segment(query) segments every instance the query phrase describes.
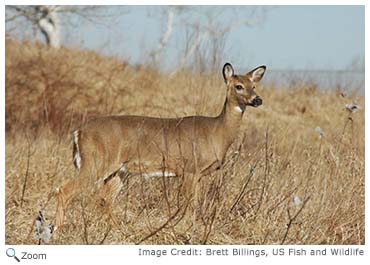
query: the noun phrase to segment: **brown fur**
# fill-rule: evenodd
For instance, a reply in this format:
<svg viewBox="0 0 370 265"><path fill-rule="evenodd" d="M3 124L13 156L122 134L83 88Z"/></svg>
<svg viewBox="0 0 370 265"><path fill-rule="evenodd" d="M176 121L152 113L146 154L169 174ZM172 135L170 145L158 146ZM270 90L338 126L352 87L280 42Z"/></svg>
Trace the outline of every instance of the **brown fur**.
<svg viewBox="0 0 370 265"><path fill-rule="evenodd" d="M77 131L78 143L74 145L74 154L79 150L81 159L81 166L78 176L64 184L59 191L56 221L56 227L62 226L65 211L70 201L80 192L88 192L96 188L100 189L99 193L103 203L111 207L122 186L117 173L123 165L131 175L146 174L165 171L179 175L185 174L200 175L206 175L221 167L227 150L237 136L245 106L253 105L253 101L257 96L254 90L255 84L261 80L265 70L264 66L255 69L245 75L235 75L231 65L226 63L223 72L227 88L227 96L222 110L218 116L213 117L195 116L167 119L139 116L108 116L100 117L90 121L82 128ZM243 89L235 89L238 84ZM243 112L235 110L238 106Z"/></svg>

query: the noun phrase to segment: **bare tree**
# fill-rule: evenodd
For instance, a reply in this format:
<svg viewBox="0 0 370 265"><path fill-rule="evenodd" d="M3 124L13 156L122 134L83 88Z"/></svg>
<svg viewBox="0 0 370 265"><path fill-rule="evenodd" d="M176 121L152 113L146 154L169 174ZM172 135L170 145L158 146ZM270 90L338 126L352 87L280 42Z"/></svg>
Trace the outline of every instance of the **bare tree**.
<svg viewBox="0 0 370 265"><path fill-rule="evenodd" d="M81 20L86 20L95 23L103 24L102 20L109 18L109 19L114 18L126 13L126 9L118 8L120 9L111 9L107 12L107 8L99 6L61 6L43 5L17 6L11 5L6 7L6 17L7 31L8 33L15 30L20 26L24 31L25 24L20 22L25 22L36 34L41 33L46 44L54 48L60 48L62 40L61 34L64 27L70 24L80 24L80 22L75 22L77 18Z"/></svg>
<svg viewBox="0 0 370 265"><path fill-rule="evenodd" d="M162 22L159 31L158 39L151 41L145 56L154 65L165 65L159 62L163 59L168 58L168 52L175 48L178 55L177 66L171 69L172 73L190 66L198 72L212 71L221 64L224 57L225 47L227 43L228 35L243 27L254 27L262 24L268 8L256 6L159 6L154 7L146 7L149 12L149 15ZM50 46L56 48L60 47L63 42L63 36L77 29L83 28L82 20L97 24L102 24L108 27L113 27L119 35L122 31L112 19L117 18L129 12L132 7L92 6L44 6L6 6L6 28L8 35L14 30L13 35L20 36L34 32L34 36L28 36L29 39L38 35Z"/></svg>
<svg viewBox="0 0 370 265"><path fill-rule="evenodd" d="M202 72L208 69L212 71L220 65L224 51L226 39L231 32L242 27L253 27L263 23L267 9L258 7L245 7L241 8L235 7L216 7L212 8L208 8L203 10L197 11L198 19L189 20L185 18L181 23L190 33L188 33L187 45L184 50L183 55L180 59L179 68L183 68L190 64L199 68L198 70ZM232 19L225 19L224 15L232 16ZM232 14L225 14L228 12Z"/></svg>
<svg viewBox="0 0 370 265"><path fill-rule="evenodd" d="M226 40L229 33L242 27L253 27L261 24L264 20L267 8L263 7L205 7L183 6L162 6L159 13L157 8L155 14L160 14L162 21L162 28L158 43L149 53L152 63L157 64L166 51L173 42L172 35L176 32L185 32L185 39L176 48L181 50L181 55L178 62L178 67L172 69L172 73L191 65L199 71L212 70L219 65L222 59Z"/></svg>
<svg viewBox="0 0 370 265"><path fill-rule="evenodd" d="M164 29L161 34L159 42L156 48L153 49L150 53L150 55L154 64L158 63L161 54L164 48L166 47L171 36L173 31L174 21L175 16L178 12L178 9L174 6L172 6L162 10L162 14L166 17L166 21Z"/></svg>
<svg viewBox="0 0 370 265"><path fill-rule="evenodd" d="M6 23L16 23L20 19L24 19L32 25L32 28L38 30L42 34L44 38L46 43L50 46L56 48L60 48L60 21L58 12L59 6L6 6Z"/></svg>

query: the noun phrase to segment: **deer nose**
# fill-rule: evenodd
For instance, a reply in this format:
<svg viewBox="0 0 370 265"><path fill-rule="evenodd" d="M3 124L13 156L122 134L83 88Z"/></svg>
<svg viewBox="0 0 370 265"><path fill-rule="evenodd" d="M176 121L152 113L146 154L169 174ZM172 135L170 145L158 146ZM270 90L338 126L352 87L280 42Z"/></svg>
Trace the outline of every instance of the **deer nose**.
<svg viewBox="0 0 370 265"><path fill-rule="evenodd" d="M262 105L263 101L262 100L259 96L256 96L252 101L252 105L255 107L257 107L261 105Z"/></svg>

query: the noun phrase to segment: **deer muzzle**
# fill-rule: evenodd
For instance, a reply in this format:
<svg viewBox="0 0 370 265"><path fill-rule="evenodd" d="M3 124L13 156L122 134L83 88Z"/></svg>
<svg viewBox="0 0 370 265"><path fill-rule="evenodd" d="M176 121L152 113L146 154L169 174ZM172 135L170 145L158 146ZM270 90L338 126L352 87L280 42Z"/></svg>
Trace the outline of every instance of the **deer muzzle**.
<svg viewBox="0 0 370 265"><path fill-rule="evenodd" d="M252 105L253 107L257 107L261 105L262 105L263 101L259 96L256 96L252 101Z"/></svg>

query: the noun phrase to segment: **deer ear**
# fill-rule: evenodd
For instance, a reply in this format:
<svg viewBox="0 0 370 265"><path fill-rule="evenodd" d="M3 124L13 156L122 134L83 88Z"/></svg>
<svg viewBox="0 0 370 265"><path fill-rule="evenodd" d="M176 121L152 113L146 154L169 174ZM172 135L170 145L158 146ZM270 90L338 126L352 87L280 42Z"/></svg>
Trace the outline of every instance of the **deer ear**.
<svg viewBox="0 0 370 265"><path fill-rule="evenodd" d="M247 73L246 76L248 76L252 82L256 82L256 83L260 81L263 77L266 70L266 66L262 65L264 66L260 66Z"/></svg>
<svg viewBox="0 0 370 265"><path fill-rule="evenodd" d="M223 68L223 76L226 83L234 74L234 70L231 64L230 63L226 63Z"/></svg>

